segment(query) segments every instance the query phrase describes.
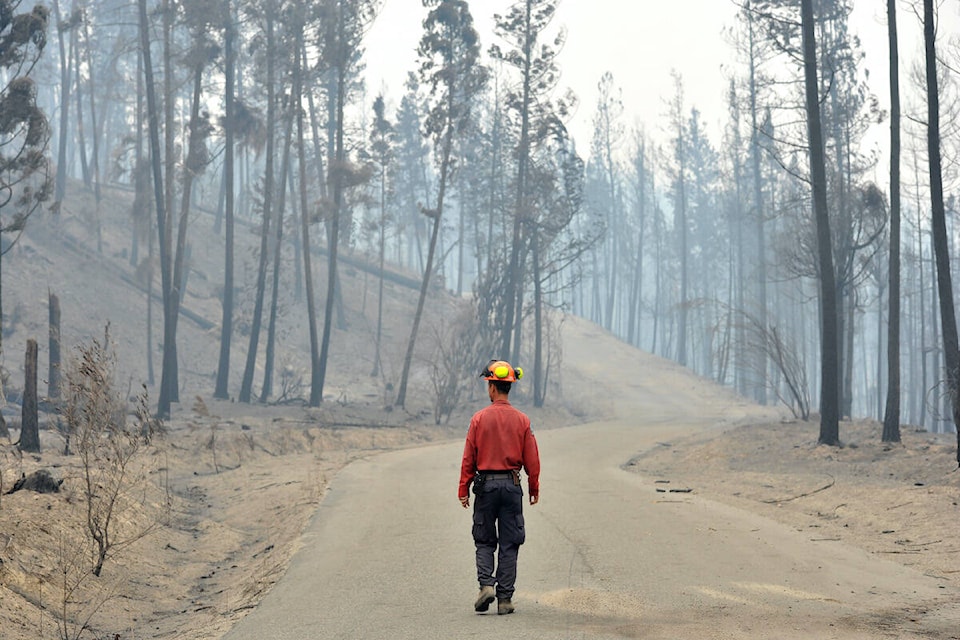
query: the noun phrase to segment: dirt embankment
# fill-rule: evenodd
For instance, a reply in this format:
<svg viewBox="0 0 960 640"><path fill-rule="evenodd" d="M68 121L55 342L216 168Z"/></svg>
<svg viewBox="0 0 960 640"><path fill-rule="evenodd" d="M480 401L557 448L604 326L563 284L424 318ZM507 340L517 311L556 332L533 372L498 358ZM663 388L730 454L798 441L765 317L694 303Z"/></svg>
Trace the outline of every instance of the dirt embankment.
<svg viewBox="0 0 960 640"><path fill-rule="evenodd" d="M818 542L841 541L913 567L949 582L960 580L960 544L956 525L960 518L960 473L955 462L956 442L954 434L934 434L903 427L901 444L887 444L880 442L881 425L871 420L841 423L842 447L817 445L817 424L797 422L746 426L663 444L629 462L630 469L657 480L666 497L671 489L688 489L709 497L789 524Z"/></svg>

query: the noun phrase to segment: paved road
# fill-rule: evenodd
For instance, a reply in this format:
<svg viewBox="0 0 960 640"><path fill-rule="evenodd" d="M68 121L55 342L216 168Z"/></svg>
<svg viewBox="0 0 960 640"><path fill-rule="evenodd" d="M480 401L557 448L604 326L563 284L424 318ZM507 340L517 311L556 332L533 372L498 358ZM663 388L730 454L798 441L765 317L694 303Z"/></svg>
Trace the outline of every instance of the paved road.
<svg viewBox="0 0 960 640"><path fill-rule="evenodd" d="M469 514L455 499L461 443L392 452L355 462L337 476L306 533L286 575L255 610L224 637L228 640L379 639L442 639L707 638L850 639L959 637L958 591L909 569L835 542L820 542L771 521L689 494L657 494L653 481L621 468L628 459L662 439L747 418L756 412L665 364L625 381L612 373L616 368L597 365L590 374L606 385L626 385L609 405L607 422L537 432L544 466L541 504L526 508L528 541L521 551L514 616L478 615L471 610L476 588ZM628 356L609 353L611 361Z"/></svg>

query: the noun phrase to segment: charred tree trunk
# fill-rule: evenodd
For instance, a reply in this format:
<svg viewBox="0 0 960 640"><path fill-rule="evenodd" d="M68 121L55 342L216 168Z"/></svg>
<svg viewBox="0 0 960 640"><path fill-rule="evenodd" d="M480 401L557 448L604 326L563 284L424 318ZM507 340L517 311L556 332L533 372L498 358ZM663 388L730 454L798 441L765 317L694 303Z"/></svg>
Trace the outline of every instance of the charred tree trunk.
<svg viewBox="0 0 960 640"><path fill-rule="evenodd" d="M162 392L168 393L170 402L178 402L179 381L178 376L178 362L176 338L179 304L179 286L176 275L176 260L182 260L182 252L175 253L172 244L176 164L176 154L174 136L176 126L174 116L175 91L172 64L172 39L173 19L175 10L171 0L162 0L163 70L163 92L164 174L166 178L164 185L165 208L168 213L166 225L160 238L173 262L170 298L164 300L170 307L165 318L163 364L162 380L164 380Z"/></svg>
<svg viewBox="0 0 960 640"><path fill-rule="evenodd" d="M272 394L272 387L275 353L276 325L278 312L279 282L282 259L283 221L288 181L291 173L289 168L291 157L291 147L293 131L293 110L291 109L287 117L287 125L282 158L281 175L278 182L279 192L275 233L271 299L267 340L265 352L264 375L263 386L261 390L260 401L265 403ZM291 183L290 189L293 194Z"/></svg>
<svg viewBox="0 0 960 640"><path fill-rule="evenodd" d="M523 330L525 287L520 285L516 290L516 301L514 306L513 335L510 353L505 356L515 363L520 359ZM518 282L526 283L526 269L529 247L527 235L529 231L525 223L521 233L521 249L518 264Z"/></svg>
<svg viewBox="0 0 960 640"><path fill-rule="evenodd" d="M960 464L960 391L960 345L958 341L950 265L943 190L940 144L939 97L935 40L935 21L933 0L924 0L924 33L926 69L928 118L927 144L928 148L933 239L934 243L940 311L947 385L954 426L958 436L957 460Z"/></svg>
<svg viewBox="0 0 960 640"><path fill-rule="evenodd" d="M85 18L83 22L83 33L85 46L86 60L88 68L89 82L88 92L90 109L92 152L91 159L91 169L96 208L95 215L95 220L97 240L97 252L101 254L103 249L102 242L101 204L102 196L100 180L98 126L96 106L96 99L97 88L95 84L94 67L91 50L89 28L89 20Z"/></svg>
<svg viewBox="0 0 960 640"><path fill-rule="evenodd" d="M221 338L217 378L214 396L221 399L229 398L228 387L232 333L234 280L234 160L234 74L235 70L234 27L232 15L231 0L224 0L225 34L224 38L225 60L225 151L224 168L225 202L224 222L225 236L225 268L222 307Z"/></svg>
<svg viewBox="0 0 960 640"><path fill-rule="evenodd" d="M838 352L839 348L837 295L827 203L827 187L823 137L821 124L812 0L801 0L801 8L804 61L806 106L809 141L810 166L819 261L821 308L821 417L819 443L835 446L839 444L839 371Z"/></svg>
<svg viewBox="0 0 960 640"><path fill-rule="evenodd" d="M427 294L441 225L446 186L448 180L452 150L453 134L453 126L451 123L446 131L442 154L438 199L436 210L425 210L424 214L431 218L433 223L427 257L416 310L404 360L402 373L395 404L400 407L404 406L413 354Z"/></svg>
<svg viewBox="0 0 960 640"><path fill-rule="evenodd" d="M333 246L329 240L336 234L338 248L341 225L342 185L342 170L345 168L342 163L346 158L345 151L342 159L339 154L337 140L343 140L343 109L346 98L344 93L348 88L348 80L346 76L345 59L341 51L338 64L330 74L327 83L327 139L328 175L327 179L321 178L321 183L327 185L321 188L322 195L327 198L328 188L333 190L332 198L334 211L326 222L328 246ZM337 327L342 330L346 329L346 322L339 285L339 274L334 272L327 289L328 300L332 300L337 317ZM325 350L321 346L321 379L325 378L326 360ZM328 264L334 264L331 260L333 253L328 251ZM324 334L331 320L327 318L324 325ZM343 9L337 14L343 18ZM320 169L322 175L322 165Z"/></svg>
<svg viewBox="0 0 960 640"><path fill-rule="evenodd" d="M543 297L541 279L539 243L539 230L535 229L532 234L531 242L534 291L534 319L535 323L534 334L534 369L533 384L534 406L539 408L544 406L546 390L546 376L543 364Z"/></svg>
<svg viewBox="0 0 960 640"><path fill-rule="evenodd" d="M60 68L61 73L60 82L61 87L59 108L60 116L57 164L57 172L55 186L55 206L59 206L65 196L67 173L67 151L70 91L70 68L68 62L65 39L63 19L61 13L59 0L54 0L53 4L55 12L59 48Z"/></svg>
<svg viewBox="0 0 960 640"><path fill-rule="evenodd" d="M311 406L318 406L322 401L326 369L328 362L334 310L338 309L338 327L345 328L345 320L342 303L339 296L338 253L345 173L347 168L344 140L344 108L350 79L349 70L351 52L350 45L346 44L346 11L342 8L338 12L338 30L334 85L335 99L333 106L333 157L335 166L328 166L328 173L332 173L332 209L328 223L328 267L327 298L325 303L324 320L318 365L312 386L310 400ZM301 199L301 215L307 216L306 201ZM302 130L302 115L297 122Z"/></svg>
<svg viewBox="0 0 960 640"><path fill-rule="evenodd" d="M386 232L387 216L386 212L387 200L386 196L387 174L387 165L381 155L379 182L380 218L379 225L378 286L377 323L375 335L375 350L373 367L371 373L372 377L378 376L381 371L381 349L383 318L384 271L386 247ZM463 267L461 262L460 276L461 280L458 280L458 286L462 285L462 275ZM461 242L462 240L462 228L461 230Z"/></svg>
<svg viewBox="0 0 960 640"><path fill-rule="evenodd" d="M188 151L184 167L179 222L174 258L172 284L173 289L170 296L171 311L169 321L171 325L169 332L165 331L164 368L170 368L168 387L171 402L179 402L179 388L177 334L180 304L184 297L188 267L186 236L188 227L193 183L197 169L196 164L199 145L203 144L200 129L200 108L202 88L202 63L198 63L194 71L194 83L190 117ZM168 351L165 345L168 339L171 343Z"/></svg>
<svg viewBox="0 0 960 640"><path fill-rule="evenodd" d="M306 95L312 136L312 141L315 158L314 157L317 174L320 193L324 199L327 195L327 188L324 170L324 152L322 146L322 141L323 137L320 134L320 128L318 111L314 97L313 91L305 91ZM301 46L300 55L306 60L307 53Z"/></svg>
<svg viewBox="0 0 960 640"><path fill-rule="evenodd" d="M311 387L310 406L318 406L322 398L322 386L320 372L320 360L317 333L317 325L309 234L309 214L307 209L306 176L306 161L303 113L301 108L303 85L301 55L297 55L294 68L294 94L293 107L296 112L299 168L299 188L302 250L303 256L307 311L310 336ZM328 300L327 328L332 314L331 300ZM297 51L300 51L302 32L298 26Z"/></svg>
<svg viewBox="0 0 960 640"><path fill-rule="evenodd" d="M520 112L521 125L518 147L516 197L509 267L506 276L506 286L504 292L505 307L501 325L503 329L501 349L502 357L509 357L513 335L513 322L517 290L523 286L520 274L521 230L522 221L526 214L526 195L530 140L530 123L532 71L531 72L534 40L532 33L532 0L526 0L524 16L522 62L522 102Z"/></svg>
<svg viewBox="0 0 960 640"><path fill-rule="evenodd" d="M177 241L176 252L173 264L173 351L174 383L171 389L171 399L175 402L179 402L178 383L179 375L177 371L179 367L177 360L177 325L180 314L180 305L187 287L187 273L189 269L189 259L187 247L187 230L190 220L190 197L193 192L193 182L201 168L199 163L200 145L204 144L205 135L200 131L200 100L203 89L203 67L199 65L194 69L193 84L193 99L190 105L190 127L187 158L183 168L183 191L180 197L180 220L177 224Z"/></svg>
<svg viewBox="0 0 960 640"><path fill-rule="evenodd" d="M71 33L70 55L73 67L75 79L75 91L77 118L76 142L80 157L82 178L85 185L88 189L92 187L92 183L87 156L83 115L83 101L79 59L80 55L79 39L76 28Z"/></svg>
<svg viewBox="0 0 960 640"><path fill-rule="evenodd" d="M634 186L637 199L637 212L639 229L637 236L633 278L631 286L628 322L628 341L635 346L640 346L642 331L642 290L646 215L645 207L646 201L646 161L645 140L638 140L637 146L633 160L634 176L636 182Z"/></svg>
<svg viewBox="0 0 960 640"><path fill-rule="evenodd" d="M887 0L888 35L889 43L889 75L891 106L890 139L890 252L888 282L889 294L889 312L887 352L887 391L883 422L882 442L901 442L900 426L901 403L900 324L901 317L900 298L900 274L901 266L900 253L901 231L900 208L900 156L901 152L900 129L901 112L899 90L899 62L896 11L896 0Z"/></svg>
<svg viewBox="0 0 960 640"><path fill-rule="evenodd" d="M138 50L137 62L136 109L134 121L135 131L135 153L133 182L134 192L134 205L131 211L132 222L131 227L131 239L130 266L136 269L139 265L139 247L142 229L142 221L149 218L149 211L145 204L149 199L148 187L145 174L143 128L143 61L142 54Z"/></svg>
<svg viewBox="0 0 960 640"><path fill-rule="evenodd" d="M61 360L61 333L60 329L61 311L58 296L48 292L49 314L49 352L48 375L48 397L52 400L60 398Z"/></svg>
<svg viewBox="0 0 960 640"><path fill-rule="evenodd" d="M429 211L433 219L433 223L425 268L418 299L418 303L405 356L397 398L395 404L400 407L404 406L410 371L418 332L421 321L432 270L441 220L444 185L446 167L442 167L441 174L440 195L438 199L438 206L436 210Z"/></svg>
<svg viewBox="0 0 960 640"><path fill-rule="evenodd" d="M754 213L756 217L757 249L757 269L758 317L761 328L766 329L767 318L766 250L765 218L763 200L758 117L755 47L756 43L753 20L751 15L749 26L750 66L750 94L751 140L750 144L753 185ZM759 404L767 404L767 372L768 358L763 349L758 349L752 356L755 360L755 365L751 369L755 379L750 381L753 387L752 391Z"/></svg>
<svg viewBox="0 0 960 640"><path fill-rule="evenodd" d="M39 437L37 387L37 361L38 351L37 342L30 338L27 342L25 361L25 376L21 418L21 432L19 446L19 450L23 452L41 453Z"/></svg>
<svg viewBox="0 0 960 640"><path fill-rule="evenodd" d="M162 239L168 222L164 195L159 133L158 110L155 88L149 38L149 24L147 15L146 0L138 0L141 46L147 98L148 127L150 139L151 161L158 232L158 236ZM161 375L161 386L158 402L158 417L169 418L171 398L168 388L169 382L167 366L168 333L171 326L170 313L173 308L170 301L172 294L169 247L161 239L160 246L161 278L164 315L164 364Z"/></svg>
<svg viewBox="0 0 960 640"><path fill-rule="evenodd" d="M266 13L267 101L267 131L261 236L254 309L246 360L239 398L240 402L250 402L262 320L267 268L274 181L274 151L275 141L274 130L275 126L274 69L275 50L274 37L273 7L268 5Z"/></svg>

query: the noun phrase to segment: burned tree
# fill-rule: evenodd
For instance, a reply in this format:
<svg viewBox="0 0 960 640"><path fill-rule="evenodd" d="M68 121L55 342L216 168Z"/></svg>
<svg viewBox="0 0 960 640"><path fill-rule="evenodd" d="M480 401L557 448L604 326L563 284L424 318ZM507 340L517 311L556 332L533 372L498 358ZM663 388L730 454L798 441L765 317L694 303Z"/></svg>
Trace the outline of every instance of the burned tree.
<svg viewBox="0 0 960 640"><path fill-rule="evenodd" d="M471 103L486 81L487 72L479 63L479 41L467 3L462 0L425 0L424 4L432 8L423 24L424 32L418 48L421 80L428 85L432 103L426 121L426 132L432 137L436 156L440 171L436 208L422 210L433 223L425 268L417 307L404 361L396 402L399 407L404 405L408 380L414 349L431 275L441 223L446 192L456 166L453 150L454 137L462 133L470 117Z"/></svg>
<svg viewBox="0 0 960 640"><path fill-rule="evenodd" d="M39 437L37 389L37 355L38 347L35 340L29 339L27 343L25 362L25 379L21 413L21 431L19 449L24 452L38 453L41 451Z"/></svg>
<svg viewBox="0 0 960 640"><path fill-rule="evenodd" d="M36 5L28 12L17 13L21 0L0 0L0 275L2 275L2 257L16 242L25 227L27 219L52 195L52 185L46 153L50 134L48 122L45 115L37 105L35 84L30 76L44 49L48 22L48 9L43 5ZM0 324L2 324L2 284L0 284Z"/></svg>

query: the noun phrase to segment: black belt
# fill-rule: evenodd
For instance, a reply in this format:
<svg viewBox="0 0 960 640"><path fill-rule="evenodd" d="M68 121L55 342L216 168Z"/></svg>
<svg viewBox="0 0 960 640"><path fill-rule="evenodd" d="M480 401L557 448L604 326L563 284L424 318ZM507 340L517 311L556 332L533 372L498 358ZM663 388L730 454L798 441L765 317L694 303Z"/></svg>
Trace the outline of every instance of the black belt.
<svg viewBox="0 0 960 640"><path fill-rule="evenodd" d="M509 479L513 480L519 472L517 471L479 471L478 473L486 479Z"/></svg>

